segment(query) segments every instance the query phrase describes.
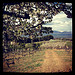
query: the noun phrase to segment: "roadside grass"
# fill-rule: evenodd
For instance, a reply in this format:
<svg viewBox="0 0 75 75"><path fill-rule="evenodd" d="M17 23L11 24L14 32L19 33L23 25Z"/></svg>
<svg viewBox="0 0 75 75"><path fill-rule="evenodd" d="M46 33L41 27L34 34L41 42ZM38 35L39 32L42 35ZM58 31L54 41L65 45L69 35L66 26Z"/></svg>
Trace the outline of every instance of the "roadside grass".
<svg viewBox="0 0 75 75"><path fill-rule="evenodd" d="M64 51L58 50L56 51L55 52L60 56L66 55L65 56L67 55L67 51L66 53L64 49Z"/></svg>
<svg viewBox="0 0 75 75"><path fill-rule="evenodd" d="M12 72L29 72L34 70L38 67L39 67L43 64L45 51L46 50L48 49L44 49L49 46L50 48L50 46L54 47L55 46L56 48L57 44L61 46L63 45L64 46L66 42L66 44L67 46L72 47L72 43L71 45L72 42L67 41L63 42L62 40L51 40L49 41L45 41L35 42L35 44L36 44L40 43L38 44L47 43L42 45L42 50L36 50L36 52L32 54L31 53L30 55L28 51L23 53L23 54L26 53L28 54L25 56L23 56L17 61L15 58L15 64L14 65L10 65L10 70L9 71ZM65 51L59 50L55 50L55 52L59 55L57 56L62 56L62 59L66 62L72 62L72 57L71 59L72 53L73 52L69 52L68 54L68 52L64 50ZM31 52L32 50L32 44L31 43L27 43L26 45L25 43L25 48L30 48ZM22 55L15 55L14 57L18 57ZM8 68L7 68L5 72L7 72L8 70ZM21 51L20 49L20 53L22 54ZM54 49L50 49L48 50L52 50ZM6 68L5 66L4 68Z"/></svg>
<svg viewBox="0 0 75 75"><path fill-rule="evenodd" d="M65 45L69 47L70 48L72 48L72 42L71 41L67 41Z"/></svg>
<svg viewBox="0 0 75 75"><path fill-rule="evenodd" d="M58 40L50 40L43 43L42 44L40 47L42 48L46 48L50 49L57 48L55 49L60 48L65 48L66 41L60 40L56 39Z"/></svg>
<svg viewBox="0 0 75 75"><path fill-rule="evenodd" d="M63 62L72 62L72 52L69 52L69 53L64 50L63 51L59 50L56 50L58 51L54 51L59 55L57 56L63 57L61 58L65 61Z"/></svg>
<svg viewBox="0 0 75 75"><path fill-rule="evenodd" d="M43 51L37 51L34 56L29 56L28 58L32 60L25 63L27 63L26 66L28 66L24 69L27 71L30 70L31 71L35 69L37 69L35 68L41 66L44 60L44 57L43 56L45 52ZM27 59L27 58L26 57L26 59ZM28 64L28 62L29 62L29 63Z"/></svg>
<svg viewBox="0 0 75 75"><path fill-rule="evenodd" d="M52 39L48 41L53 42L62 42L63 40L56 39L58 40L56 40Z"/></svg>
<svg viewBox="0 0 75 75"><path fill-rule="evenodd" d="M39 64L35 64L35 67L38 67L42 65L41 63L37 63Z"/></svg>
<svg viewBox="0 0 75 75"><path fill-rule="evenodd" d="M37 68L38 67L39 67L43 64L41 63L36 63L38 64L35 63L29 66L25 67L25 71L28 71L26 72L31 71Z"/></svg>
<svg viewBox="0 0 75 75"><path fill-rule="evenodd" d="M67 57L67 59L65 56L64 61L65 62L72 62L72 58Z"/></svg>
<svg viewBox="0 0 75 75"><path fill-rule="evenodd" d="M39 67L43 64L44 58L45 50L40 50L42 51L36 51L36 53L32 54L34 55L30 54L25 56L23 56L17 61L15 58L15 64L13 65L12 63L10 66L10 70L8 71L13 72L29 72L37 68L38 67ZM6 71L7 73L8 69L8 67ZM15 54L15 56L16 56L16 55ZM18 56L19 56L19 55L18 54Z"/></svg>

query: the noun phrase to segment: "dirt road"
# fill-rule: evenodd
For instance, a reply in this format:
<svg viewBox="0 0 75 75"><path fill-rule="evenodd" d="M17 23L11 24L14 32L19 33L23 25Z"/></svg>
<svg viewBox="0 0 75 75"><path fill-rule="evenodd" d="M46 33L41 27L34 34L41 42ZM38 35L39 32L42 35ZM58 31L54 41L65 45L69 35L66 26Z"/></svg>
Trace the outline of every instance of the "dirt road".
<svg viewBox="0 0 75 75"><path fill-rule="evenodd" d="M70 71L70 67L69 64L71 63L72 65L71 61L70 63L68 62L64 62L64 61L61 56L57 56L59 55L54 51L56 50L46 50L45 53L43 65L39 68L38 69L39 72L69 72ZM71 67L71 69L72 69L72 68Z"/></svg>
<svg viewBox="0 0 75 75"><path fill-rule="evenodd" d="M50 51L51 50L47 50L45 54L45 58L44 62L42 66L42 72L56 72L63 71L65 68L65 64L64 66L62 59L61 61L61 57L60 59L57 54L52 50Z"/></svg>
<svg viewBox="0 0 75 75"><path fill-rule="evenodd" d="M42 63L42 65L38 67L34 67L34 69L30 71L30 70L28 70L27 72L41 72L41 73L44 72L44 73L48 73L48 72L51 73L51 72L69 72L72 71L72 53L68 54L65 50L62 49L62 50L57 50L57 49L48 49L48 50L45 50L45 53L43 57L43 59L44 61L41 62L40 60L39 63ZM25 66L26 64L25 64L26 62L25 61L23 62L23 59L25 59L25 58L22 58L22 63L21 63L21 58L19 62L20 64L17 65L17 64L15 66L18 66L14 68L17 68L18 67L18 68L20 68L20 69L23 68L23 73L25 71L25 67L23 68L23 66ZM5 66L4 64L4 67L5 68L4 71L6 70L7 72L10 71L10 68L6 67L7 65ZM19 65L21 65L22 67L20 67ZM15 69L15 73L17 69ZM13 67L11 69L13 69ZM57 53L57 52L59 52ZM28 69L30 69L28 68ZM59 53L59 54L58 54ZM30 63L30 62L29 62ZM36 62L37 63L37 62ZM12 65L11 65L12 66ZM32 68L32 67L31 67Z"/></svg>

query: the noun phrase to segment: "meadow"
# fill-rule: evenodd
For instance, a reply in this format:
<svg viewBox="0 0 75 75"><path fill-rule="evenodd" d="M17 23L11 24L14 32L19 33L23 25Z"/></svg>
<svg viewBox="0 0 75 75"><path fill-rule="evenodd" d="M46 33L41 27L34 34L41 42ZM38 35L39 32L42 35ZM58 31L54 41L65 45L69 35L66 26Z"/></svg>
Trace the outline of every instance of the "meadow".
<svg viewBox="0 0 75 75"><path fill-rule="evenodd" d="M3 72L18 72L27 73L25 72L29 73L33 73L44 72L71 72L72 70L72 41L68 40L64 40L54 39L52 40L46 41L34 42L34 46L36 43L36 48L34 48L32 47L32 43L29 43L25 44L25 49L23 46L20 50L19 47L20 46L21 48L20 44L17 49L17 50L9 52L10 53L3 54Z"/></svg>

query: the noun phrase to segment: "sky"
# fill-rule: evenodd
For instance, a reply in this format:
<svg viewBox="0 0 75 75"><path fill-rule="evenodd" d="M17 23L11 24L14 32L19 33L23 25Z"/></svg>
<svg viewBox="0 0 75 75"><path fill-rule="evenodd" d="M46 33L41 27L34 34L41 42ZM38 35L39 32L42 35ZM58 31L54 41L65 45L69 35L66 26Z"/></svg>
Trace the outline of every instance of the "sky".
<svg viewBox="0 0 75 75"><path fill-rule="evenodd" d="M62 11L55 16L53 16L52 22L50 22L42 26L48 27L52 27L53 32L54 31L58 31L62 32L67 31L68 32L72 32L72 18L67 18L67 15Z"/></svg>

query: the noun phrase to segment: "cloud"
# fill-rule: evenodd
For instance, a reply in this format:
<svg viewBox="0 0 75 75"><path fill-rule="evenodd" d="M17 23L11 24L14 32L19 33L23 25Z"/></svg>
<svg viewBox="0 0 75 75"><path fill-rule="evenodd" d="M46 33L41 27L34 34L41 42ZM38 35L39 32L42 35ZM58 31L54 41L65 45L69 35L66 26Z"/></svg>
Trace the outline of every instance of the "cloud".
<svg viewBox="0 0 75 75"><path fill-rule="evenodd" d="M71 6L72 6L72 3L66 3L66 5Z"/></svg>
<svg viewBox="0 0 75 75"><path fill-rule="evenodd" d="M67 16L62 10L60 13L55 16L53 16L53 18L52 22L48 23L42 26L51 27L52 27L53 30L62 31L72 31L72 18L67 18Z"/></svg>

